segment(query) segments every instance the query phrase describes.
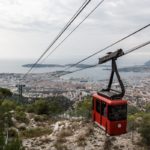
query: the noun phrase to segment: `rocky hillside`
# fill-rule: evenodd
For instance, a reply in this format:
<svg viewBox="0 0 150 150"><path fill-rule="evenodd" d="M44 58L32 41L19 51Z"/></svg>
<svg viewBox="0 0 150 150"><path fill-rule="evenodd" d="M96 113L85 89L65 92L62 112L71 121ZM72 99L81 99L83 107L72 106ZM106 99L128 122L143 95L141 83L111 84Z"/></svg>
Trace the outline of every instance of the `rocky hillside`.
<svg viewBox="0 0 150 150"><path fill-rule="evenodd" d="M24 150L149 150L150 142L150 104L147 104L142 110L133 105L128 105L128 133L120 136L110 136L106 135L104 131L97 126L91 122L91 112L92 104L91 97L86 97L80 101L75 102L70 109L67 103L63 103L67 106L63 110L60 101L58 103L52 99L50 101L46 99L44 100L37 100L30 104L20 104L14 101L10 100L1 100L0 103L0 149L7 150ZM69 108L67 111L65 109Z"/></svg>
<svg viewBox="0 0 150 150"><path fill-rule="evenodd" d="M27 127L26 126L22 124L18 125L17 123L17 128L27 128L23 131L20 132L20 133L23 139L23 146L24 146L26 150L123 150L121 149L128 150L141 150L142 148L138 145L138 141L140 141L140 137L135 131L134 134L134 138L131 133L126 134L121 136L116 137L118 136L111 137L105 134L105 132L95 125L90 122L84 121L83 119L75 118L66 119L62 119L59 121L53 121L50 119L44 122L39 121L35 121L35 116L30 114L27 114L28 118L30 122ZM37 134L37 130L42 133ZM33 132L36 131L36 134ZM45 130L46 132L43 131Z"/></svg>

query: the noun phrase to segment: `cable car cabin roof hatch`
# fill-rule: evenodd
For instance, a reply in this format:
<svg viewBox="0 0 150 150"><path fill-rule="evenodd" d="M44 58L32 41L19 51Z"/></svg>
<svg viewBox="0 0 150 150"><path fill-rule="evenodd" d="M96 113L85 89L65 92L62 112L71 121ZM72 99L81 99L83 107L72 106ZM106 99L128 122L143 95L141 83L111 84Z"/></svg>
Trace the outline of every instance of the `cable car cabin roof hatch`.
<svg viewBox="0 0 150 150"><path fill-rule="evenodd" d="M114 52L110 52L105 56L101 58L99 58L99 64L102 64L106 62L111 60L112 62L112 68L110 77L108 85L106 89L102 89L99 93L98 91L98 95L102 96L103 97L107 98L111 100L115 100L122 99L125 93L125 90L124 85L121 79L118 71L116 62L117 58L123 56L124 54L123 50L121 49L118 50ZM114 90L116 89L111 89L112 84L114 76L114 72L115 73L119 83L121 90L122 91Z"/></svg>

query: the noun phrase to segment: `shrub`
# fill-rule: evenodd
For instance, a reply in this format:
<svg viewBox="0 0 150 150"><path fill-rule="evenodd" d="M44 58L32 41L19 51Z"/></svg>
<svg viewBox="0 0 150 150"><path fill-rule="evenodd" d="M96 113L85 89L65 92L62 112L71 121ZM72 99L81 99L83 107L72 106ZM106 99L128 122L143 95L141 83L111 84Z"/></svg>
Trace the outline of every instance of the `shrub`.
<svg viewBox="0 0 150 150"><path fill-rule="evenodd" d="M128 114L132 115L138 113L139 111L139 109L135 106L129 105L128 108Z"/></svg>
<svg viewBox="0 0 150 150"><path fill-rule="evenodd" d="M49 114L49 106L45 100L37 100L37 102L36 100L34 104L33 104L35 112L36 113L40 115L43 114Z"/></svg>
<svg viewBox="0 0 150 150"><path fill-rule="evenodd" d="M132 131L136 129L136 121L135 123L136 116L134 115L128 115L128 131Z"/></svg>
<svg viewBox="0 0 150 150"><path fill-rule="evenodd" d="M0 150L24 150L24 148L22 146L22 142L23 141L19 140L18 135L14 135L16 136L12 138L12 137L9 139L7 145L5 143L5 137L4 132L1 132L0 130Z"/></svg>
<svg viewBox="0 0 150 150"><path fill-rule="evenodd" d="M92 103L91 99L87 98L84 98L86 99L78 103L76 107L75 108L74 112L71 114L75 114L76 116L80 116L84 117L88 119L91 118L91 114L92 110L91 112L92 107Z"/></svg>
<svg viewBox="0 0 150 150"><path fill-rule="evenodd" d="M0 131L0 149L2 149L5 143L5 139L4 135L2 131Z"/></svg>
<svg viewBox="0 0 150 150"><path fill-rule="evenodd" d="M14 138L18 137L18 133L17 133L16 129L12 128L10 128L8 132L9 136L10 137Z"/></svg>
<svg viewBox="0 0 150 150"><path fill-rule="evenodd" d="M8 89L4 88L0 88L0 98L5 99L3 98L10 97L12 96L12 92Z"/></svg>
<svg viewBox="0 0 150 150"><path fill-rule="evenodd" d="M5 124L9 127L10 127L14 124L13 123L11 119L12 116L11 113L3 111L0 107L0 129L3 129L5 125Z"/></svg>
<svg viewBox="0 0 150 150"><path fill-rule="evenodd" d="M26 129L26 127L24 126L20 126L17 128L21 131L27 130Z"/></svg>
<svg viewBox="0 0 150 150"><path fill-rule="evenodd" d="M147 114L146 113L143 117L143 120L140 127L139 131L142 137L143 142L147 145L150 146L150 141L149 143L150 139L150 113Z"/></svg>
<svg viewBox="0 0 150 150"><path fill-rule="evenodd" d="M29 138L38 137L44 135L53 133L52 132L52 130L47 128L30 128L32 129L28 129L26 130L21 132L21 137L25 138Z"/></svg>
<svg viewBox="0 0 150 150"><path fill-rule="evenodd" d="M21 112L25 111L25 107L21 105L17 106L16 105L16 110L17 112Z"/></svg>
<svg viewBox="0 0 150 150"><path fill-rule="evenodd" d="M35 108L34 108L33 104L29 104L27 105L26 106L26 111L29 113L34 113L35 112Z"/></svg>
<svg viewBox="0 0 150 150"><path fill-rule="evenodd" d="M40 122L47 121L48 120L48 116L46 115L41 115L43 116L39 115L36 115L34 118L35 121Z"/></svg>
<svg viewBox="0 0 150 150"><path fill-rule="evenodd" d="M148 104L147 104L145 108L147 113L150 113L150 103Z"/></svg>
<svg viewBox="0 0 150 150"><path fill-rule="evenodd" d="M6 111L4 112L8 111L15 110L16 106L16 102L12 100L4 100L1 105L1 107L4 107L2 108Z"/></svg>
<svg viewBox="0 0 150 150"><path fill-rule="evenodd" d="M18 139L20 138L16 138L14 139L7 144L4 149L5 150L24 150L23 146L22 148L22 144L21 140Z"/></svg>
<svg viewBox="0 0 150 150"><path fill-rule="evenodd" d="M16 112L15 115L16 120L22 123L23 121L23 123L27 123L28 125L29 121L28 118L27 118L25 113L23 112Z"/></svg>

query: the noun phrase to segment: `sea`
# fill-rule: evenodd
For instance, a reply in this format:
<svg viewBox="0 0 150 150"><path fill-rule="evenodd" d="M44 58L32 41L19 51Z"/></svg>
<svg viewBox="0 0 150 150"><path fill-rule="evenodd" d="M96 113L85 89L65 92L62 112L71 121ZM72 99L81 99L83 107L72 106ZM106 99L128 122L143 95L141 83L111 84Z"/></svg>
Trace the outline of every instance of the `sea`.
<svg viewBox="0 0 150 150"><path fill-rule="evenodd" d="M67 75L66 75L61 78L67 79L74 78L74 79L79 78L86 80L95 81L109 79L110 75L110 68L105 66L98 66L98 67L87 69L77 72ZM3 60L5 59L1 60L0 61L0 73L25 73L30 69L26 67L22 67L22 65L27 64L33 63L35 61L31 60L24 60L20 59L14 60L7 59ZM61 71L65 69L64 67L48 67L46 68L37 68L33 69L31 73L47 73L57 71ZM120 73L121 77L126 78L143 77L145 77L150 75L150 73L142 72L122 72ZM71 71L78 69L80 68L73 67ZM119 67L123 67L125 66L121 66L119 63ZM57 64L59 64L58 62Z"/></svg>

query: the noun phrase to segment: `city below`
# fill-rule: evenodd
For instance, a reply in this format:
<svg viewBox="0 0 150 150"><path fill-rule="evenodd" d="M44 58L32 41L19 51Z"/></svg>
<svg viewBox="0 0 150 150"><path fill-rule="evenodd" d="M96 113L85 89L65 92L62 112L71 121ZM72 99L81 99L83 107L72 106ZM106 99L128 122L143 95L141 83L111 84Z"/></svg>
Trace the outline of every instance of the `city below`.
<svg viewBox="0 0 150 150"><path fill-rule="evenodd" d="M31 101L33 99L39 98L43 98L57 96L63 96L67 98L72 101L81 100L83 96L91 95L95 92L107 87L108 81L109 80L93 81L89 81L88 79L84 78L71 78L67 80L55 77L53 77L51 73L33 74L29 74L23 81L22 79L24 74L17 74L13 73L9 74L5 73L1 73L0 76L0 86L6 88L10 89L14 94L18 94L18 89L17 85L19 84L23 84L24 85L23 90L23 97L27 97L27 101ZM126 89L126 93L124 99L127 99L129 104L130 103L140 108L143 108L149 101L150 95L150 91L149 87L150 83L150 76L142 77L144 76L138 77L140 76L136 77L132 77L124 79L125 78L122 79L125 85ZM118 83L116 82L113 86L117 87Z"/></svg>

